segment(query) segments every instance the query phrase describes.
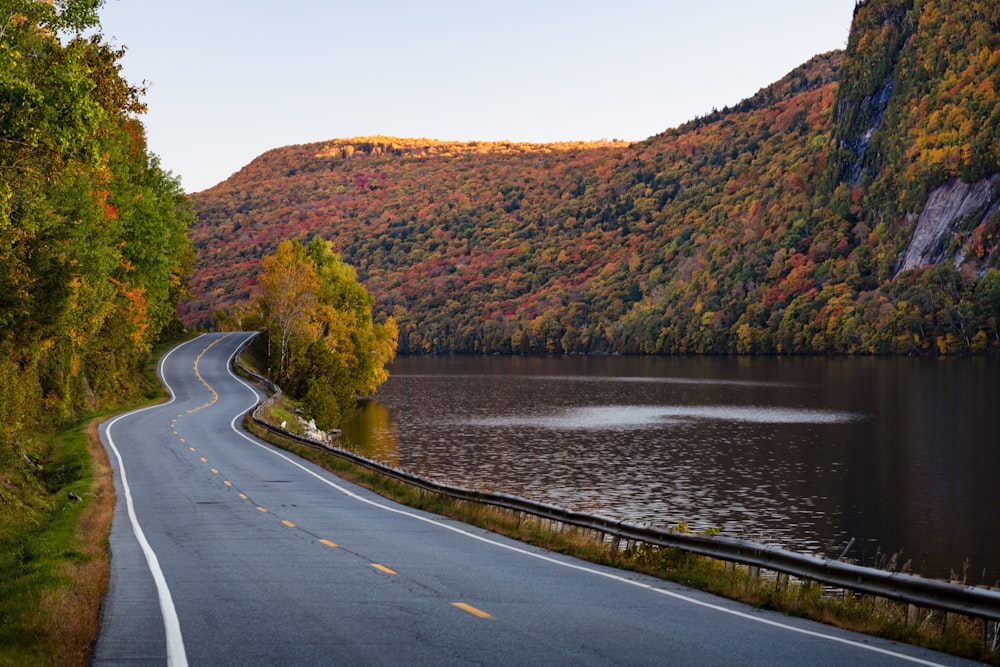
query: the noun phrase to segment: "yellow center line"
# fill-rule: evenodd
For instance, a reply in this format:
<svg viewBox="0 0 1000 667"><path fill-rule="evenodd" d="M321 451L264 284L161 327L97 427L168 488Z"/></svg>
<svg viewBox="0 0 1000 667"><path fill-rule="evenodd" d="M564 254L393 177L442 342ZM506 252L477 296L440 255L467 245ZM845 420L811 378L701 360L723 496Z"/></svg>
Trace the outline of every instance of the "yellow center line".
<svg viewBox="0 0 1000 667"><path fill-rule="evenodd" d="M267 513L267 511L265 508L258 506L256 509L263 513Z"/></svg>
<svg viewBox="0 0 1000 667"><path fill-rule="evenodd" d="M180 443L184 444L186 441L183 437L179 439Z"/></svg>
<svg viewBox="0 0 1000 667"><path fill-rule="evenodd" d="M207 463L207 458L203 457L200 458L201 462L206 463Z"/></svg>
<svg viewBox="0 0 1000 667"><path fill-rule="evenodd" d="M292 528L296 527L296 524L290 521L286 520L282 520L282 524L288 527L292 527Z"/></svg>
<svg viewBox="0 0 1000 667"><path fill-rule="evenodd" d="M230 481L226 480L222 483L228 487L232 487L232 483Z"/></svg>
<svg viewBox="0 0 1000 667"><path fill-rule="evenodd" d="M212 386L207 383L201 375L199 369L199 363L203 355L212 347L227 337L232 334L227 333L223 336L215 340L206 347L199 353L194 362L194 371L196 376L199 380L211 393L213 397L212 400L205 404L187 411L190 414L215 404L218 400L218 395Z"/></svg>
<svg viewBox="0 0 1000 667"><path fill-rule="evenodd" d="M211 471L213 474L217 474L220 472L217 469L213 468L212 467Z"/></svg>
<svg viewBox="0 0 1000 667"><path fill-rule="evenodd" d="M453 602L453 606L469 613L480 618L487 619L493 619L492 615L462 602Z"/></svg>
<svg viewBox="0 0 1000 667"><path fill-rule="evenodd" d="M248 496L242 493L239 493L239 497L243 500L247 500L248 498Z"/></svg>
<svg viewBox="0 0 1000 667"><path fill-rule="evenodd" d="M189 449L191 452L195 452L197 450L193 447L189 447Z"/></svg>
<svg viewBox="0 0 1000 667"><path fill-rule="evenodd" d="M370 564L373 568L383 572L387 574L398 574L397 572L385 566L375 563Z"/></svg>
<svg viewBox="0 0 1000 667"><path fill-rule="evenodd" d="M336 548L337 544L331 541L325 539L321 539L318 541L322 544L331 548Z"/></svg>

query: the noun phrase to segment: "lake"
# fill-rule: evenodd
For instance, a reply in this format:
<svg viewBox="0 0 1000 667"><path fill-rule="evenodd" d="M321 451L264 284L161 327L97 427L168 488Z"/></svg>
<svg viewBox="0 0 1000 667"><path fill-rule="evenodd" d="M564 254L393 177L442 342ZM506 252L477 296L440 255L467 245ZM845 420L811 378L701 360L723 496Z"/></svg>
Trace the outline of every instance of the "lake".
<svg viewBox="0 0 1000 667"><path fill-rule="evenodd" d="M992 410L1000 408L1000 363L982 359L634 357L413 357L399 357L390 368L390 379L344 429L344 445L371 457L436 480L470 488L502 491L567 508L666 527L685 521L695 529L718 528L724 534L827 557L839 557L853 537L847 556L867 565L885 563L893 554L923 576L947 578L952 570L975 584L1000 580L1000 447Z"/></svg>

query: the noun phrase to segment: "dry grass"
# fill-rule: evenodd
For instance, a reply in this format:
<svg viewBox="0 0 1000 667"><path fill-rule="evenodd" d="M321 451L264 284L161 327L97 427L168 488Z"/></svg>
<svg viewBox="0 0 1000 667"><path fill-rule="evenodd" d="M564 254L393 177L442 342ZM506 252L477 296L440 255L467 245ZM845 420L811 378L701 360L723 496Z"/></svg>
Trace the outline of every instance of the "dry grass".
<svg viewBox="0 0 1000 667"><path fill-rule="evenodd" d="M39 484L21 493L24 500L40 508L32 522L5 525L0 532L0 540L8 549L2 560L3 566L0 570L0 634L0 665L86 665L99 627L101 601L107 586L109 567L108 540L114 504L114 493L109 463L97 436L97 420L69 432L39 437Z"/></svg>
<svg viewBox="0 0 1000 667"><path fill-rule="evenodd" d="M86 506L81 513L73 536L72 557L65 560L60 569L59 576L73 584L46 591L42 596L39 612L39 629L47 638L50 664L69 665L87 665L92 645L99 631L102 599L107 589L110 564L108 546L115 501L115 495L109 459L99 439L98 430L99 420L93 420L84 427L88 452L94 464L92 483Z"/></svg>

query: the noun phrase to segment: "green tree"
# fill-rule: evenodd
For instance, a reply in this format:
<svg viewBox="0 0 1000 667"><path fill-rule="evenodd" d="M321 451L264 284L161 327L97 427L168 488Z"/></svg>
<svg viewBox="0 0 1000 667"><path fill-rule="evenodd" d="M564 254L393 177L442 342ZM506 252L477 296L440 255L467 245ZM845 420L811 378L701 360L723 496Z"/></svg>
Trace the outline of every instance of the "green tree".
<svg viewBox="0 0 1000 667"><path fill-rule="evenodd" d="M272 343L272 357L277 356L275 376L291 396L300 400L307 411L323 429L333 427L353 408L356 396L371 395L389 377L385 367L395 356L398 334L394 318L389 317L384 323L375 323L372 316L374 298L357 280L356 272L332 251L330 244L316 236L306 247L297 241L283 241L273 256L265 257L260 281L262 313Z"/></svg>
<svg viewBox="0 0 1000 667"><path fill-rule="evenodd" d="M0 374L18 378L0 392L0 414L20 415L0 426L0 443L30 424L65 421L101 402L116 401L136 390L136 367L166 326L176 323L176 307L193 259L187 233L193 215L176 179L163 171L147 151L139 116L144 110L140 90L120 77L121 51L103 43L96 18L100 0L0 0Z"/></svg>
<svg viewBox="0 0 1000 667"><path fill-rule="evenodd" d="M14 522L38 520L31 505L46 494L42 467L31 462L44 461L49 454L34 433L64 426L87 412L131 400L145 387L139 368L164 330L177 325L176 306L184 291L193 256L187 233L194 216L177 180L161 169L155 157L148 153L139 116L144 112L141 90L120 76L121 50L104 43L97 17L100 0L0 0L0 478L10 493L20 497L9 504Z"/></svg>
<svg viewBox="0 0 1000 667"><path fill-rule="evenodd" d="M269 341L276 341L278 349L275 376L279 383L284 384L288 379L288 369L294 343L303 343L314 334L310 330L314 313L317 307L316 294L319 283L313 264L302 245L296 241L282 241L275 254L263 258L259 285L261 289L261 304L269 335Z"/></svg>

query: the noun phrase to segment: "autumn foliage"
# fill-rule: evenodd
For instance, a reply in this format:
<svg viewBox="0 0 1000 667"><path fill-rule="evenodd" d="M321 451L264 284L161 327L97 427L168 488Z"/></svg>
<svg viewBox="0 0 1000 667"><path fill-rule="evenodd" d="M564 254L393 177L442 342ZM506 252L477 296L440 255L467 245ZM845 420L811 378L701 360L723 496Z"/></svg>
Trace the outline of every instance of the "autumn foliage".
<svg viewBox="0 0 1000 667"><path fill-rule="evenodd" d="M942 239L946 261L902 273L897 267L928 194L950 178L979 181L1000 174L1000 141L996 90L1000 83L1000 7L987 1L871 0L858 4L848 50L820 55L753 97L641 142L544 145L440 141L383 137L342 139L269 151L224 183L191 197L199 216L192 233L199 259L182 315L188 322L208 321L213 311L247 301L263 255L273 253L281 239L327 238L376 298L376 319L396 318L403 353L704 353L943 354L1000 351L999 215L993 206L957 223Z"/></svg>
<svg viewBox="0 0 1000 667"><path fill-rule="evenodd" d="M141 91L120 78L119 51L104 43L99 33L87 38L81 33L97 31L95 0L63 0L51 3L22 0L0 2L0 428L0 475L27 460L22 437L33 430L63 425L98 407L118 403L137 394L139 367L164 329L176 323L176 306L193 259L186 229L194 217L179 186L146 150L143 127L137 119L142 112Z"/></svg>
<svg viewBox="0 0 1000 667"><path fill-rule="evenodd" d="M389 377L385 367L396 355L397 329L393 318L377 325L372 318L373 297L358 283L355 271L341 260L320 237L314 237L307 247L294 240L280 242L275 254L264 257L256 291L259 296L259 312L249 316L260 321L266 331L269 371L286 392L301 402L310 416L322 428L334 428L353 409L357 396L369 396ZM222 312L218 319L221 323L233 324L231 316Z"/></svg>

